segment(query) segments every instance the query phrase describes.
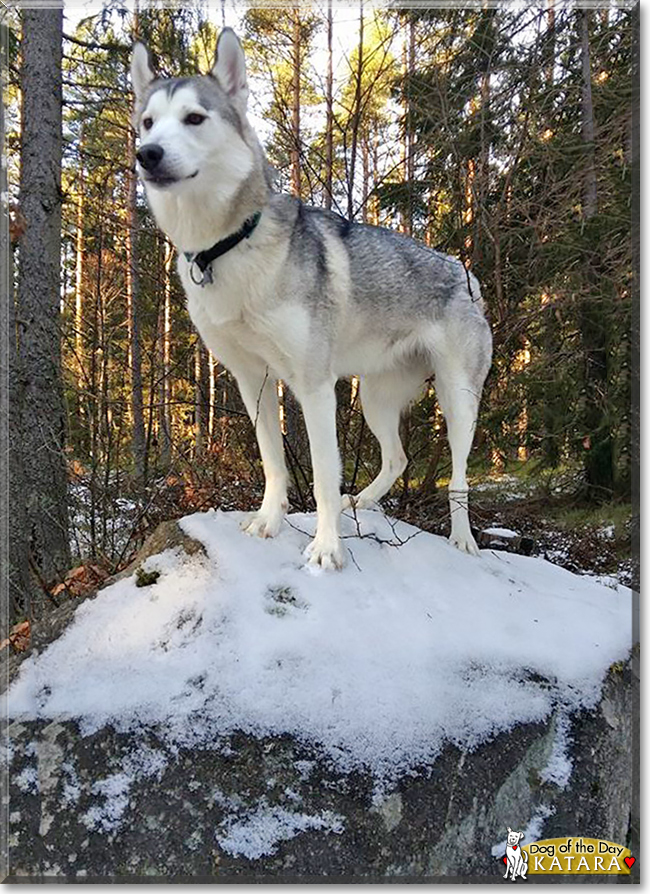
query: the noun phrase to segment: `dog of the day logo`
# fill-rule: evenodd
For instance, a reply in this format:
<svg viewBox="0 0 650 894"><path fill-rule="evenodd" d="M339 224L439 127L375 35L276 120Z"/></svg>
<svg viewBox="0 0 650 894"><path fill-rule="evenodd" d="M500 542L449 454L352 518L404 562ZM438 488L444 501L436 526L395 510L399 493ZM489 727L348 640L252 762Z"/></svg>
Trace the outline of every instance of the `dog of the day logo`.
<svg viewBox="0 0 650 894"><path fill-rule="evenodd" d="M535 841L519 847L519 841L523 834L509 829L506 844L506 854L503 858L506 868L505 878L510 877L513 882L518 878L526 879L527 875L628 875L636 862L629 849L622 845L610 841L579 836Z"/></svg>
<svg viewBox="0 0 650 894"><path fill-rule="evenodd" d="M520 842L524 837L524 832L511 830L508 826L508 834L506 842L506 854L503 859L506 864L506 871L504 876L507 880L509 873L512 881L515 881L517 877L526 878L528 866L528 854L520 848Z"/></svg>

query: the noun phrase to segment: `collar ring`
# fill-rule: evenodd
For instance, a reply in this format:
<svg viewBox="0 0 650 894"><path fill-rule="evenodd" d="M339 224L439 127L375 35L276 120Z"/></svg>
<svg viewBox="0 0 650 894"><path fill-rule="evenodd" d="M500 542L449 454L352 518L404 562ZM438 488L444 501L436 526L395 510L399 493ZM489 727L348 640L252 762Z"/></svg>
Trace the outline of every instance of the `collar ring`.
<svg viewBox="0 0 650 894"><path fill-rule="evenodd" d="M207 283L211 283L213 281L209 264L205 269L202 269L197 261L196 257L193 257L190 262L189 274L192 281L195 285L205 286ZM197 278L195 271L195 267L200 274L200 278Z"/></svg>

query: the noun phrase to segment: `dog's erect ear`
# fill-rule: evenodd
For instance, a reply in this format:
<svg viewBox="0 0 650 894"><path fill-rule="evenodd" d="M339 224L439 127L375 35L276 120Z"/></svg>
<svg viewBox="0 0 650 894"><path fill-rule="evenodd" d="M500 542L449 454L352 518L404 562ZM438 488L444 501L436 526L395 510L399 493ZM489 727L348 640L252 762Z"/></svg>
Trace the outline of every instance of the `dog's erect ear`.
<svg viewBox="0 0 650 894"><path fill-rule="evenodd" d="M137 102L140 102L147 88L155 78L155 74L152 68L150 55L145 45L140 42L136 42L133 48L131 59L131 78L133 89Z"/></svg>
<svg viewBox="0 0 650 894"><path fill-rule="evenodd" d="M524 832L520 832L519 835L519 839L520 841L525 838L525 834Z"/></svg>
<svg viewBox="0 0 650 894"><path fill-rule="evenodd" d="M212 71L213 76L217 79L222 88L241 111L245 111L249 92L246 75L245 58L241 43L233 30L225 27L218 38L215 62Z"/></svg>

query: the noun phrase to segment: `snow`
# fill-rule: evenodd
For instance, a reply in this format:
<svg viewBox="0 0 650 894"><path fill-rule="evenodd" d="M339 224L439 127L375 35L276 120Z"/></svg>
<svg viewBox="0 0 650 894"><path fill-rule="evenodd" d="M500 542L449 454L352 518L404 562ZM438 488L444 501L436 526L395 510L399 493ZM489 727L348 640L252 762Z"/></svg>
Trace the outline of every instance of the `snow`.
<svg viewBox="0 0 650 894"><path fill-rule="evenodd" d="M80 560L92 553L91 517L94 510L91 492L92 482L87 476L78 478L69 485L70 513L70 547L73 556ZM134 501L121 497L107 500L107 510L110 509L100 541L100 548L115 558L119 558L127 547L137 522L138 506ZM118 488L119 480L116 475L112 474L108 485L111 491Z"/></svg>
<svg viewBox="0 0 650 894"><path fill-rule="evenodd" d="M142 745L132 754L127 754L119 771L93 783L92 793L100 796L99 801L93 805L81 816L81 820L89 830L108 832L119 828L130 803L129 793L134 783L144 778L160 777L167 763L167 758L161 751Z"/></svg>
<svg viewBox="0 0 650 894"><path fill-rule="evenodd" d="M219 846L228 853L234 856L243 856L252 860L275 853L279 844L294 837L301 832L313 829L340 834L344 829L343 817L326 810L314 815L288 811L284 808L268 805L263 799L261 804L242 819L229 820L224 831L216 836Z"/></svg>
<svg viewBox="0 0 650 894"><path fill-rule="evenodd" d="M129 805L128 793L133 781L127 773L118 773L94 783L92 788L93 794L99 794L103 796L103 803L91 806L87 812L81 816L81 820L90 830L111 831L119 827L122 818Z"/></svg>
<svg viewBox="0 0 650 894"><path fill-rule="evenodd" d="M14 782L22 792L29 793L38 793L38 778L37 769L34 767L26 767L15 777Z"/></svg>
<svg viewBox="0 0 650 894"><path fill-rule="evenodd" d="M219 738L239 729L254 735L289 733L323 751L342 771L365 765L378 777L391 778L434 759L446 741L471 748L518 723L542 720L552 711L595 706L607 667L626 656L631 645L631 591L620 586L613 590L540 559L483 549L480 559L460 553L443 539L369 510L341 520L350 561L341 573L308 574L302 554L315 529L314 515L291 515L276 540L251 539L239 530L242 513L213 511L184 518L183 531L205 544L208 558L171 550L147 560L144 570L161 572L156 584L138 589L132 577L116 583L81 605L66 633L41 654L26 660L7 697L11 718L78 719L85 734L111 723L119 731L154 725L171 749L194 744L220 748ZM109 806L87 818L101 827L117 820L128 796L128 779L114 780L98 793ZM126 770L129 779L157 771L155 767Z"/></svg>
<svg viewBox="0 0 650 894"><path fill-rule="evenodd" d="M488 535L500 537L505 538L515 538L520 535L516 532L506 528L494 527L484 529L483 533Z"/></svg>
<svg viewBox="0 0 650 894"><path fill-rule="evenodd" d="M563 790L568 785L572 771L573 763L570 753L570 723L569 718L565 712L561 712L557 718L555 736L549 761L540 775L542 782L551 782Z"/></svg>
<svg viewBox="0 0 650 894"><path fill-rule="evenodd" d="M507 474L496 475L492 474L489 478L483 481L479 481L473 482L471 486L474 493L485 493L489 495L493 493L498 493L500 500L518 500L528 496L532 488L530 483L515 475Z"/></svg>
<svg viewBox="0 0 650 894"><path fill-rule="evenodd" d="M70 761L65 761L61 766L63 782L62 793L62 800L65 805L69 806L78 803L81 793L81 783L74 765Z"/></svg>

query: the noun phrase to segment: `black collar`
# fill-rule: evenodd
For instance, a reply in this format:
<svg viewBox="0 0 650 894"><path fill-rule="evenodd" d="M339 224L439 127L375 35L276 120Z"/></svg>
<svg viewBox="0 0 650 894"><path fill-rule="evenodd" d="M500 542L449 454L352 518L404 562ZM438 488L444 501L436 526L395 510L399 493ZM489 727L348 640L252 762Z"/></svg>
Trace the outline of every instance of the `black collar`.
<svg viewBox="0 0 650 894"><path fill-rule="evenodd" d="M257 211L252 217L248 218L237 232L216 243L210 248L195 254L186 252L184 253L187 260L190 264L190 277L194 283L203 286L213 282L211 266L212 262L232 249L244 239L249 238L259 222L262 213ZM193 272L195 264L201 273L201 279L195 278Z"/></svg>

